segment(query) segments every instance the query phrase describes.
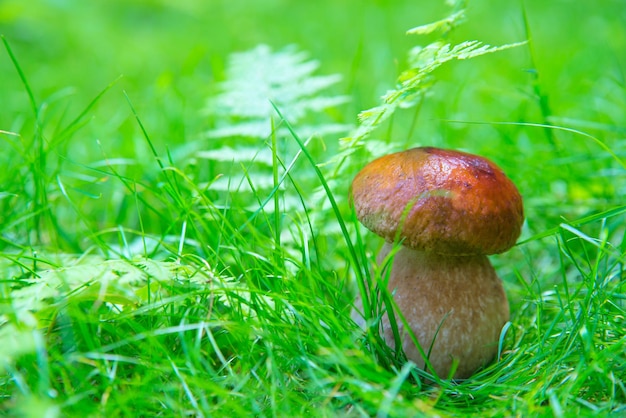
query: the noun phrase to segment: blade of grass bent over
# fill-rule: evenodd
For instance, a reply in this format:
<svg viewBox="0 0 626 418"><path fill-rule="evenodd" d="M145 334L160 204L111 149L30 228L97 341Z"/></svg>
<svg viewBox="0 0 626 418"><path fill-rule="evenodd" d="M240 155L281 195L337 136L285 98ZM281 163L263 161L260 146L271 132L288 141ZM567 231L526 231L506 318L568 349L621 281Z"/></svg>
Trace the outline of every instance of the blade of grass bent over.
<svg viewBox="0 0 626 418"><path fill-rule="evenodd" d="M323 174L315 162L312 156L307 149L303 141L299 137L289 122L284 117L274 102L271 102L273 107L298 145L313 169L328 197L334 214L340 227L350 254L351 260L355 267L355 272L357 275L357 281L362 295L367 294L364 285L364 281L363 272L357 266L359 265L356 251L350 239L350 235L344 222L339 209L332 192ZM363 303L365 312L370 312L370 301L364 298Z"/></svg>
<svg viewBox="0 0 626 418"><path fill-rule="evenodd" d="M23 71L22 70L9 44L4 35L0 35L0 37L19 76L23 84L28 96L31 106L34 115L38 118L38 107L33 93Z"/></svg>

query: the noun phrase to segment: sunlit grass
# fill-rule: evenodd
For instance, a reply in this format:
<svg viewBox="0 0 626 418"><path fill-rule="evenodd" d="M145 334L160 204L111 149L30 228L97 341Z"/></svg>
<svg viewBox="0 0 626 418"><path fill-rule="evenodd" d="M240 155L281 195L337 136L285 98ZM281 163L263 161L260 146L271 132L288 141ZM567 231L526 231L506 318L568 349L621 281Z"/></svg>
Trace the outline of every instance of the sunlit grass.
<svg viewBox="0 0 626 418"><path fill-rule="evenodd" d="M568 97L579 95L581 103L563 104L554 74L561 64L545 56L541 11L530 1L523 10L512 4L506 9L516 17L519 31L505 41L485 39L493 45L533 40L516 48L424 72L429 82L403 95L386 124L375 123L361 147L352 148L336 138L355 121L358 110L346 105L341 83L372 90L363 109L378 105L371 99L393 87L393 80L357 75L358 58L341 77L314 75L314 58L320 74L329 74L326 63L348 57L337 33L326 54L306 57L280 43L274 50L241 43L239 59L264 54L265 61L282 60L281 75L303 71L298 83L273 83L283 89L263 105L268 112L251 130L245 107L230 108L222 102L228 95L228 78L210 88L190 68L202 61L197 50L179 76L197 88L186 90L172 73L144 85L112 76L104 81L83 69L77 85L94 84L93 91L72 93L80 104L70 103L61 64L46 84L30 65L36 54L13 32L4 35L2 66L13 82L1 95L12 105L0 119L0 161L5 167L0 178L0 411L10 416L503 416L580 416L626 414L626 371L625 188L626 83L615 65L610 76L576 90L571 77L582 69L561 75ZM355 293L370 292L370 324L387 305L369 284L381 279L373 257L382 243L357 223L347 198L352 175L372 157L388 151L426 144L466 149L494 158L523 191L527 221L519 244L508 253L491 258L511 301L511 321L502 334L499 360L464 382L435 378L386 347L374 329L360 330L349 317ZM234 78L226 54L213 59L212 69ZM467 25L476 25L472 13L486 13L487 6L477 1L468 14ZM122 15L147 12L150 7L117 5ZM303 82L309 82L310 95L287 95ZM380 47L354 53L386 56L384 38ZM190 24L178 8L169 25ZM467 41L454 31L447 38L453 45ZM401 33L424 20L417 15L408 26L394 29ZM135 68L127 50L119 60ZM189 10L202 11L204 6L187 1ZM359 16L381 11L363 6ZM596 111L582 116L593 101ZM563 41L568 52L578 48ZM147 46L157 58L159 48ZM223 15L237 14L226 6ZM319 51L304 42L302 49Z"/></svg>

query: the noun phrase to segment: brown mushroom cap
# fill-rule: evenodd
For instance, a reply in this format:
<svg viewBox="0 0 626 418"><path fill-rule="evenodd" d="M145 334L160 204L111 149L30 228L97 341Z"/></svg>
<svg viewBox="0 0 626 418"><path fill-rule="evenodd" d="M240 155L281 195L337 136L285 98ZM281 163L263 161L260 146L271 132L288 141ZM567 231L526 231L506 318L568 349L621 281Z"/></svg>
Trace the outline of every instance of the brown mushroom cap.
<svg viewBox="0 0 626 418"><path fill-rule="evenodd" d="M352 184L352 195L357 217L367 228L391 242L397 239L404 240L403 245L416 249L440 254L457 255L495 254L505 251L514 245L520 234L524 217L521 197L516 187L496 165L485 158L462 152L428 147L421 147L384 156L371 162L358 173Z"/></svg>

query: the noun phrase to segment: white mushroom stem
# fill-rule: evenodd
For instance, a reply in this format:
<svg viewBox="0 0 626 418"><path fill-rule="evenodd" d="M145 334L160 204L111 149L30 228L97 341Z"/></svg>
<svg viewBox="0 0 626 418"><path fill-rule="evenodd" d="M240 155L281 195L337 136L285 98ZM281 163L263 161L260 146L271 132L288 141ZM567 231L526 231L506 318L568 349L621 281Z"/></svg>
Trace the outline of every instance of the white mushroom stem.
<svg viewBox="0 0 626 418"><path fill-rule="evenodd" d="M459 363L453 378L467 378L479 368L490 363L496 355L500 333L509 318L509 305L501 282L487 257L483 255L467 256L445 256L403 247L395 254L387 288L394 294L394 300L426 353L430 352L429 360L439 377L447 378L455 358ZM408 358L423 368L425 362L399 319L398 324L404 350ZM388 344L394 348L394 336L386 315L383 319L383 335ZM385 244L378 258L380 264L393 248L391 244Z"/></svg>

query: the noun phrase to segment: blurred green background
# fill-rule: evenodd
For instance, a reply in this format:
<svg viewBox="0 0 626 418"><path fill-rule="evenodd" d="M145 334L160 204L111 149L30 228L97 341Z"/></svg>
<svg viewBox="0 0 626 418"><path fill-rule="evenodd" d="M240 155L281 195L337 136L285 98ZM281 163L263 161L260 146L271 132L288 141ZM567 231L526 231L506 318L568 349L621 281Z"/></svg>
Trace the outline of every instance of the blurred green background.
<svg viewBox="0 0 626 418"><path fill-rule="evenodd" d="M276 50L293 44L320 63L319 74L340 74L343 78L332 93L349 95L350 101L327 116L335 122L355 124L358 112L376 105L387 89L393 87L410 48L434 41L434 37L406 36L406 29L444 17L451 11L444 1L330 1L300 2L281 0L252 1L60 0L1 0L0 5L0 31L12 48L39 105L43 139L50 140L112 82L113 86L89 111L79 130L54 146L57 161L47 166L51 173L61 172L79 179L82 165L91 167L107 158L130 158L145 166L138 171L158 169L124 95L128 97L159 152L199 140L205 150L213 147L206 135L215 122L206 111L207 100L216 92L217 83L223 80L228 55L264 43ZM482 124L486 122L550 123L591 133L620 155L624 153L626 93L626 7L623 1L539 1L492 2L477 0L469 3L467 22L451 33L449 41L453 43L476 39L495 46L530 39L527 45L468 61L446 65L436 72L437 83L421 108L415 129L409 129L415 112L394 118L392 131L377 133L397 149L426 144L461 148L487 155L503 166L527 198L529 225L540 222L554 209L554 200L562 202L557 214L604 209L624 192L624 173L596 142L576 134L517 126ZM25 89L6 51L0 54L0 129L21 134L21 140L7 135L0 137L2 149L25 147L36 126ZM9 169L0 174L0 185L16 180L10 168L21 165L18 151L1 154L0 163ZM331 156L337 146L336 138L325 138L326 154L316 156L322 161ZM451 119L481 124L450 123ZM579 199L587 201L580 210Z"/></svg>
<svg viewBox="0 0 626 418"><path fill-rule="evenodd" d="M222 79L225 59L232 52L250 49L263 42L277 49L293 43L321 62L321 73L341 73L345 80L337 89L354 97L344 116L350 121L359 110L376 105L379 96L392 86L409 47L426 43L428 39L405 35L406 29L446 16L448 9L443 1L329 1L301 2L274 0L258 1L137 1L18 1L0 1L0 31L10 43L38 99L52 101L49 112L53 114L81 108L107 85L123 75L112 94L99 104L94 116L110 123L91 123L94 135L114 145L129 111L120 92L125 89L152 133L172 143L201 133L204 120L199 114L215 81ZM559 116L611 123L620 118L615 101L623 99L623 69L626 62L626 8L623 1L554 1L494 2L470 1L467 23L453 33L453 41L475 39L496 45L527 39L523 11L527 14L534 58L526 47L489 57L464 65L455 65L450 73L441 74L442 83L454 84L433 100L443 104L436 115L447 118L459 116L474 120L515 120L525 107L534 107L531 88L536 70L544 93L549 96L551 109ZM3 111L0 117L1 128L18 131L26 101L24 91L5 53L0 61L0 85ZM590 91L598 98L591 104L588 99Z"/></svg>

